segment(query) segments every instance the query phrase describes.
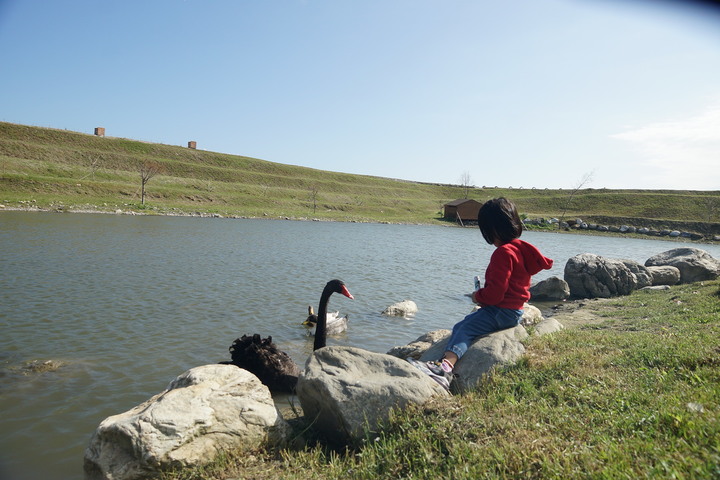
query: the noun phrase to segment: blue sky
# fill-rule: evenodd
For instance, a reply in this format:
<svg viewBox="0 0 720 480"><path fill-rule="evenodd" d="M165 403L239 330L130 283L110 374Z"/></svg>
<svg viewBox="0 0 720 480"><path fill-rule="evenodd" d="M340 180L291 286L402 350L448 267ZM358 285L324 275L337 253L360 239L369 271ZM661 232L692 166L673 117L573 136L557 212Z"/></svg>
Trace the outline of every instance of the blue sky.
<svg viewBox="0 0 720 480"><path fill-rule="evenodd" d="M615 188L720 190L720 11L696 2L647 0L307 0L0 0L0 121L92 133L96 126L106 127L106 135L183 146L192 139L203 149L328 170L437 183L459 183L465 173L476 186L572 188L588 177L587 188Z"/></svg>

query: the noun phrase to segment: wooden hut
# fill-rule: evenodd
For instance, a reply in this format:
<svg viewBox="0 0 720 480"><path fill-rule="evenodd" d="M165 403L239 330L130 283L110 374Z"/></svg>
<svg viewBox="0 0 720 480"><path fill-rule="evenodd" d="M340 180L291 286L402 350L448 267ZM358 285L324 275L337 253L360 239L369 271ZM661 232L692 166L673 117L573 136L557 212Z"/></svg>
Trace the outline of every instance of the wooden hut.
<svg viewBox="0 0 720 480"><path fill-rule="evenodd" d="M458 199L451 202L444 204L444 218L452 220L460 220L461 222L472 221L477 221L479 210L482 204L472 199Z"/></svg>

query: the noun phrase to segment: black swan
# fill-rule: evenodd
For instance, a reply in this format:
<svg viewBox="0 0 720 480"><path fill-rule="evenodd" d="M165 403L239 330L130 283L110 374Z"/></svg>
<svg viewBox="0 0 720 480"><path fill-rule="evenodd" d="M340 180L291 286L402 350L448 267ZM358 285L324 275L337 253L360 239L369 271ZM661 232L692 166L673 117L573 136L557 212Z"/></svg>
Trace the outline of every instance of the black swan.
<svg viewBox="0 0 720 480"><path fill-rule="evenodd" d="M318 311L318 321L316 326L313 350L317 350L326 346L327 326L327 306L330 296L334 293L339 293L351 299L354 298L342 281L335 279L327 283L321 295Z"/></svg>
<svg viewBox="0 0 720 480"><path fill-rule="evenodd" d="M251 336L245 335L235 340L229 348L232 360L222 364L232 364L249 371L255 375L272 391L293 393L301 370L286 353L279 350L270 336L263 340L258 333ZM313 350L326 346L327 324L327 306L330 296L334 293L339 293L351 299L354 298L341 280L334 279L327 283L322 293L320 301Z"/></svg>
<svg viewBox="0 0 720 480"><path fill-rule="evenodd" d="M348 327L348 315L340 316L340 312L336 311L337 312L328 312L326 322L326 335L335 335L346 331ZM302 324L311 328L316 326L317 322L318 316L314 314L313 307L309 305L308 310L308 317Z"/></svg>

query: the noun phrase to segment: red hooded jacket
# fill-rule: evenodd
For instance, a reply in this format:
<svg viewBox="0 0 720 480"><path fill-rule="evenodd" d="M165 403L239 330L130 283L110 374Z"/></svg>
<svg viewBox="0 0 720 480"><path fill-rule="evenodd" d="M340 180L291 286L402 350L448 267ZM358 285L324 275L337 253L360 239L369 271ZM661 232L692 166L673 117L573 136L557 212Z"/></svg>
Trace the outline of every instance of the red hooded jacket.
<svg viewBox="0 0 720 480"><path fill-rule="evenodd" d="M485 274L485 285L473 294L474 301L481 305L492 305L503 308L516 309L522 309L525 302L530 299L529 291L531 276L545 269L550 269L553 264L553 260L543 256L537 248L531 244L519 239L515 239L510 242L497 247L493 253Z"/></svg>

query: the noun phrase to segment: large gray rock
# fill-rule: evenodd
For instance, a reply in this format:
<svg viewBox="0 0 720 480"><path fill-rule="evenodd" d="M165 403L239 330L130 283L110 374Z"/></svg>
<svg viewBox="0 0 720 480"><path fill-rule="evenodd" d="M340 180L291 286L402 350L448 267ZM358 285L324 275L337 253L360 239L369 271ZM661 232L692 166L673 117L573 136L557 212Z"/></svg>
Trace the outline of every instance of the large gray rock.
<svg viewBox="0 0 720 480"><path fill-rule="evenodd" d="M545 279L530 287L530 292L532 300L566 300L570 295L570 290L566 281L555 276Z"/></svg>
<svg viewBox="0 0 720 480"><path fill-rule="evenodd" d="M627 295L637 288L637 278L627 266L620 260L609 259L593 254L585 253L570 258L566 264L564 271L564 278L570 288L571 295L580 298L607 298L615 296Z"/></svg>
<svg viewBox="0 0 720 480"><path fill-rule="evenodd" d="M666 286L675 285L680 282L680 270L676 267L668 265L662 266L650 266L646 267L652 278L652 286Z"/></svg>
<svg viewBox="0 0 720 480"><path fill-rule="evenodd" d="M455 367L456 376L451 384L451 391L456 392L461 392L469 388L476 387L487 373L497 364L513 364L526 351L521 341L528 337L528 333L524 326L532 327L533 335L545 335L559 331L565 327L553 317L545 319L538 308L526 303L521 324L517 327L496 332L476 340ZM436 330L423 335L404 347L394 347L388 354L406 358L410 356L423 361L438 360L443 356L451 333L451 330Z"/></svg>
<svg viewBox="0 0 720 480"><path fill-rule="evenodd" d="M515 363L525 352L525 348L521 341L529 336L526 329L521 325L513 328L502 330L480 338L475 341L455 367L454 373L458 375L451 384L452 392L461 392L479 385L483 378L494 366ZM434 344L420 356L420 361L436 360L442 357L449 338L449 334Z"/></svg>
<svg viewBox="0 0 720 480"><path fill-rule="evenodd" d="M647 268L634 260L622 259L623 264L635 275L637 282L636 289L640 289L652 285L652 275Z"/></svg>
<svg viewBox="0 0 720 480"><path fill-rule="evenodd" d="M418 359L431 347L439 342L446 342L452 330L445 329L441 329L425 333L409 344L401 346L396 346L390 349L387 354L403 359L411 358ZM552 325L556 322L551 322L547 325L540 326L548 321L543 316L541 310L531 304L525 303L523 307L523 314L520 324L525 327L539 327L544 332L557 331ZM474 307L471 311L475 311L482 307ZM559 326L558 330L563 326Z"/></svg>
<svg viewBox="0 0 720 480"><path fill-rule="evenodd" d="M165 391L124 413L106 418L95 431L85 452L84 467L86 479L121 480L136 480L155 475L168 468L200 465L210 461L225 449L256 448L266 441L276 444L283 444L289 434L289 427L275 407L269 391L254 375L233 365L207 365L194 368L176 378Z"/></svg>
<svg viewBox="0 0 720 480"><path fill-rule="evenodd" d="M689 247L676 248L653 256L645 261L645 266L662 266L669 265L678 268L680 272L680 283L688 283L706 280L711 280L717 278L720 273L720 262L705 251L700 249Z"/></svg>
<svg viewBox="0 0 720 480"><path fill-rule="evenodd" d="M434 344L443 339L446 341L451 331L447 329L441 329L425 333L409 344L401 346L396 346L390 349L387 354L403 359L411 358L418 359ZM520 324L526 327L535 326L545 321L539 308L525 302L523 309L523 313ZM476 306L470 311L473 312L482 307Z"/></svg>
<svg viewBox="0 0 720 480"><path fill-rule="evenodd" d="M388 418L391 409L403 408L410 404L423 404L432 397L449 395L440 385L406 361L389 355L374 353L353 347L329 346L315 351L309 359L304 372L298 377L297 394L306 419L312 423L314 429L333 442L340 444L356 444L365 438L366 429L372 432L379 430Z"/></svg>

